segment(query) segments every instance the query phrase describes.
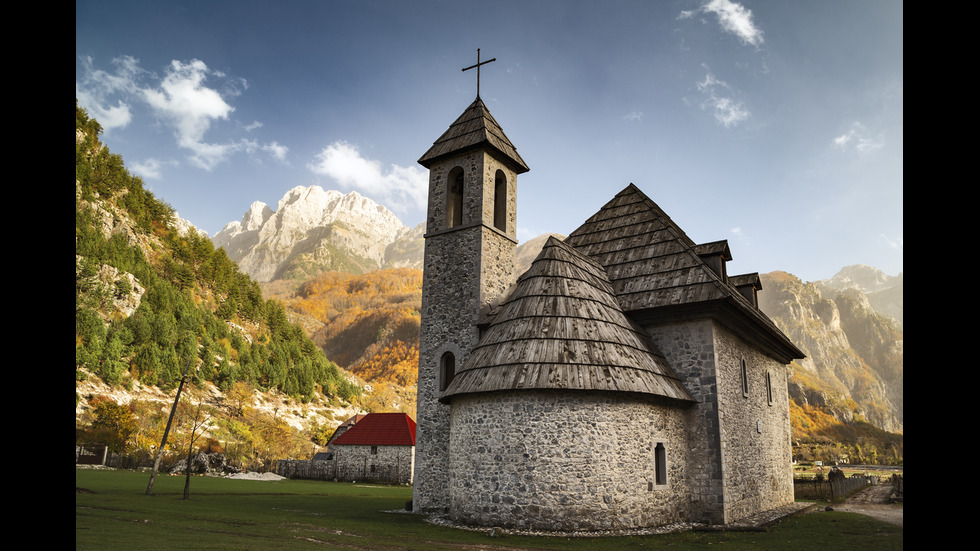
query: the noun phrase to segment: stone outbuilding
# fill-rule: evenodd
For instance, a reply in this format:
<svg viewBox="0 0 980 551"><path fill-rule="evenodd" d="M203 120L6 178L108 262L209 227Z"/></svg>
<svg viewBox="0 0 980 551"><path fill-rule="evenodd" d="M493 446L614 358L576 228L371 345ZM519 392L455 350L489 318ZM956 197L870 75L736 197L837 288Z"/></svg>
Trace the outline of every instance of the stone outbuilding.
<svg viewBox="0 0 980 551"><path fill-rule="evenodd" d="M419 160L430 173L423 287L418 392L418 456L413 502L414 510L446 512L455 521L478 525L547 530L603 530L643 528L679 522L724 524L793 502L787 364L804 355L759 309L755 294L761 289L758 274L728 276L725 264L733 258L726 241L696 244L640 189L631 183L564 240L550 239L525 274L513 274L516 239L516 179L529 169L479 96Z"/></svg>
<svg viewBox="0 0 980 551"><path fill-rule="evenodd" d="M371 413L358 420L331 443L329 448L335 463L335 476L338 480L351 481L366 481L399 484L409 484L413 483L416 430L416 423L405 413Z"/></svg>

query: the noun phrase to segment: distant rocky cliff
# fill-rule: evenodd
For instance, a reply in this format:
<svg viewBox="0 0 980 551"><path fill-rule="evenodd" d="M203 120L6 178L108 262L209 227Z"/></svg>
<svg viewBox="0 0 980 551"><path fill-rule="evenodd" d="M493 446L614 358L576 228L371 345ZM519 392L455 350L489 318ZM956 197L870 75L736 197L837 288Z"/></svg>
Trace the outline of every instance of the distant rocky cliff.
<svg viewBox="0 0 980 551"><path fill-rule="evenodd" d="M903 311L904 274L900 272L899 276L890 276L876 268L864 265L852 265L841 269L833 278L815 282L822 295L833 300L839 293L851 290L858 291L865 296L876 312L894 318L900 326L904 324Z"/></svg>
<svg viewBox="0 0 980 551"><path fill-rule="evenodd" d="M314 186L306 187L300 186L287 191L274 210L262 202L255 202L239 221L230 222L212 239L216 247L223 247L230 258L238 263L241 269L260 282L287 279L305 280L325 271L338 270L357 274L381 268L396 267L422 267L424 225L408 228L388 209L355 192L347 194Z"/></svg>
<svg viewBox="0 0 980 551"><path fill-rule="evenodd" d="M806 354L793 378L790 390L792 398L799 404L807 404L823 408L843 421L848 421L857 412L874 425L892 432L903 430L904 417L903 410L904 360L901 304L903 278L886 276L876 269L865 266L846 267L832 279L807 284L785 271L761 275L763 290L759 295L761 308ZM881 303L888 315L877 310L869 296L891 297Z"/></svg>

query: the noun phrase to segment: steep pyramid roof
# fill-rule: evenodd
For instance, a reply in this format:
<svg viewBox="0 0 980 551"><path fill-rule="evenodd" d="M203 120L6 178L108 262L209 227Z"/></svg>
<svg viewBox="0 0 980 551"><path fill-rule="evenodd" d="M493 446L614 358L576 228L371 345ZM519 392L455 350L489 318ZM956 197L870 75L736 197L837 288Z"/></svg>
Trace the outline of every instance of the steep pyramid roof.
<svg viewBox="0 0 980 551"><path fill-rule="evenodd" d="M720 299L730 294L729 289L713 271L702 261L696 250L697 245L667 216L662 209L635 186L631 184L567 237L566 242L603 265L625 310L629 310Z"/></svg>
<svg viewBox="0 0 980 551"><path fill-rule="evenodd" d="M454 395L512 389L550 389L619 391L645 394L685 401L693 400L644 331L633 323L622 311L602 266L555 238L550 238L527 272L521 276L506 301L502 304L477 346L461 366L441 399L446 402Z"/></svg>
<svg viewBox="0 0 980 551"><path fill-rule="evenodd" d="M529 171L528 167L480 98L478 97L417 162L428 168L438 159L482 146L487 146L499 152L512 169L519 174Z"/></svg>
<svg viewBox="0 0 980 551"><path fill-rule="evenodd" d="M617 298L625 311L638 320L653 322L706 316L708 312L722 319L785 363L804 356L781 331L722 275L713 270L702 258L707 254L722 255L726 261L732 259L726 242L722 241L700 245L691 240L663 210L631 183L569 236L565 241L603 266Z"/></svg>
<svg viewBox="0 0 980 551"><path fill-rule="evenodd" d="M386 445L415 446L416 423L407 415L403 413L370 413L334 440L331 445Z"/></svg>

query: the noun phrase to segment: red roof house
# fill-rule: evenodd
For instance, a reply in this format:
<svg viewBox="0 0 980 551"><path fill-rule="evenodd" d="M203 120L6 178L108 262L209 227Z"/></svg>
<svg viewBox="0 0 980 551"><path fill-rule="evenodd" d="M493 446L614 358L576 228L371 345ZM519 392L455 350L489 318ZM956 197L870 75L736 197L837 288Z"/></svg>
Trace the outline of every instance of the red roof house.
<svg viewBox="0 0 980 551"><path fill-rule="evenodd" d="M359 421L365 418L369 414L356 414L349 418L336 428L329 440L327 445L328 449L340 436L352 427Z"/></svg>
<svg viewBox="0 0 980 551"><path fill-rule="evenodd" d="M359 420L330 444L336 461L336 477L340 480L359 480L390 483L411 484L414 472L414 452L416 428L416 422L404 413L371 413Z"/></svg>
<svg viewBox="0 0 980 551"><path fill-rule="evenodd" d="M415 446L416 423L405 413L372 413L363 417L347 430L333 441L333 445L380 445L403 446Z"/></svg>

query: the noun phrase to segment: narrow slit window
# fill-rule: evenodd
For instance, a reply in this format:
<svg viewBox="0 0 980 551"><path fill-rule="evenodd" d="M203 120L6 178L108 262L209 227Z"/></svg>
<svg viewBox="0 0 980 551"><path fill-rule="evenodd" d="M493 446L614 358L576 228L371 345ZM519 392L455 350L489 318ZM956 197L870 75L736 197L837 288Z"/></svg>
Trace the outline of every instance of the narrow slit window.
<svg viewBox="0 0 980 551"><path fill-rule="evenodd" d="M654 450L655 468L655 477L656 485L661 486L667 484L667 469L665 444L662 442L657 442Z"/></svg>
<svg viewBox="0 0 980 551"><path fill-rule="evenodd" d="M455 357L451 352L447 352L441 357L440 364L440 391L445 391L451 382L455 375Z"/></svg>
<svg viewBox="0 0 980 551"><path fill-rule="evenodd" d="M749 394L748 383L747 365L744 359L741 359L741 377L742 391L743 397L748 397Z"/></svg>
<svg viewBox="0 0 980 551"><path fill-rule="evenodd" d="M771 372L767 371L766 376L766 384L767 400L770 407L773 403L773 394L772 383Z"/></svg>

